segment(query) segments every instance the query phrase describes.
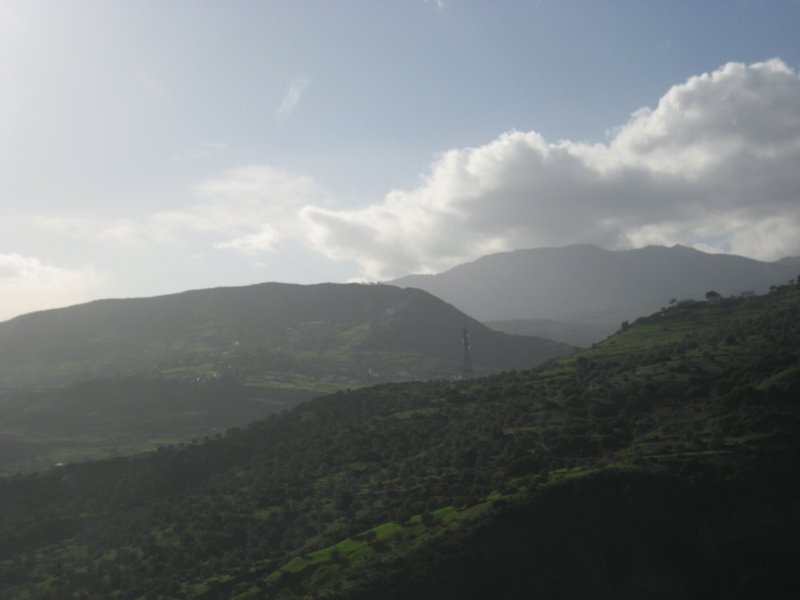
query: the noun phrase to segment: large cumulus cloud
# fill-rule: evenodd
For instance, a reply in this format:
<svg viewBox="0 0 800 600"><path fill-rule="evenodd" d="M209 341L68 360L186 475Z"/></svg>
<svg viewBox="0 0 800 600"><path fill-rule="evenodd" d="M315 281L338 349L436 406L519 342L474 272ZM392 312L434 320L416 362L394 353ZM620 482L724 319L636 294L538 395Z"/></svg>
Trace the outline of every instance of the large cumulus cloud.
<svg viewBox="0 0 800 600"><path fill-rule="evenodd" d="M641 108L603 144L593 145L569 141L549 142L535 132L510 131L482 147L451 150L441 155L417 189L391 191L381 202L354 211L308 206L301 211L313 246L330 257L358 260L366 276L380 279L412 272L436 271L487 253L508 249L586 242L614 248L678 243L765 259L800 253L800 77L779 59L748 65L732 63L672 87L653 108Z"/></svg>

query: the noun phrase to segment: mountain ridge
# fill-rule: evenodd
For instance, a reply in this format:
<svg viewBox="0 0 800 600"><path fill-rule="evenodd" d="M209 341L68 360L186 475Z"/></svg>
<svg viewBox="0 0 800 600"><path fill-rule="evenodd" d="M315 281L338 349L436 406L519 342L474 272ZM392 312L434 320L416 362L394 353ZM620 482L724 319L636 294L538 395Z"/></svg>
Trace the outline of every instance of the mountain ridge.
<svg viewBox="0 0 800 600"><path fill-rule="evenodd" d="M565 344L495 332L425 291L378 285L339 284L299 285L270 283L240 288L218 288L143 299L106 300L19 317L0 325L0 474L48 467L54 464L139 452L169 443L211 435L288 408L317 395L378 382L460 378L463 374L463 329L468 328L473 371L476 375L528 367L574 350Z"/></svg>
<svg viewBox="0 0 800 600"><path fill-rule="evenodd" d="M15 371L32 370L45 378L47 372L57 369L102 376L147 370L163 370L163 365L181 360L210 361L217 365L228 364L248 353L240 362L248 362L259 349L304 359L302 368L314 369L313 361L342 362L330 353L339 348L343 352L384 352L428 354L451 365L443 371L454 375L460 372L462 327L467 327L475 343L474 360L477 368L520 368L569 349L544 340L535 341L499 336L470 317L422 290L403 290L394 286L326 283L308 286L273 282L241 287L223 287L145 298L100 300L65 308L41 311L0 323L0 381L13 379ZM512 345L529 356L513 358ZM536 345L545 351L537 357Z"/></svg>
<svg viewBox="0 0 800 600"><path fill-rule="evenodd" d="M796 266L784 263L769 263L727 254L710 254L684 246L652 246L631 250L607 250L586 244L560 247L526 249L489 255L433 275L410 275L390 281L393 285L418 287L426 290L485 322L536 319L565 322L573 326L583 324L587 327L587 342L596 342L617 329L621 322L649 314L667 305L670 299L702 298L707 291L714 290L723 295L730 295L751 291L760 293L795 276Z"/></svg>

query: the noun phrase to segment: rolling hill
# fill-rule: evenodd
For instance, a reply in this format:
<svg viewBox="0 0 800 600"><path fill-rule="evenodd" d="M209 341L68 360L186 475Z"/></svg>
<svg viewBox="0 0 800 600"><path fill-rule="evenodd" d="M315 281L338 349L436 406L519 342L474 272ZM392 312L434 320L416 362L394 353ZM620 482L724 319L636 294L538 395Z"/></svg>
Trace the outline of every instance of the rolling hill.
<svg viewBox="0 0 800 600"><path fill-rule="evenodd" d="M270 283L248 287L211 289L146 299L108 300L22 316L0 324L0 475L42 468L55 464L141 452L167 443L215 434L291 407L301 401L323 393L383 381L457 377L462 374L462 329L469 328L475 373L484 374L506 369L526 368L573 350L561 343L497 333L423 291L382 286L324 284L311 286Z"/></svg>
<svg viewBox="0 0 800 600"><path fill-rule="evenodd" d="M338 379L350 383L381 380L456 376L462 372L462 328L469 329L473 349L472 358L477 372L528 367L571 350L563 344L499 334L424 291L377 285L336 284L302 285L267 283L246 287L209 289L143 299L103 300L76 306L24 315L0 324L0 386L58 384L70 381L133 374L200 377L226 373L283 379L295 374L304 379Z"/></svg>
<svg viewBox="0 0 800 600"><path fill-rule="evenodd" d="M435 275L411 275L389 282L394 285L424 289L500 331L538 335L577 345L589 346L617 330L621 322L649 314L667 305L671 299L703 299L706 292L713 290L725 296L748 292L762 293L799 275L797 265L791 258L772 263L762 262L735 255L710 254L682 246L664 247L652 246L634 250L610 251L588 245L577 245L560 248L541 248L493 254Z"/></svg>
<svg viewBox="0 0 800 600"><path fill-rule="evenodd" d="M43 473L0 480L0 598L96 597L111 598L364 599L439 598L729 598L780 597L800 583L797 568L800 519L796 507L800 468L800 287L781 286L764 296L682 304L637 321L599 345L528 371L505 372L470 381L387 384L337 393L302 404L289 412L183 448L165 447L149 455L68 466Z"/></svg>

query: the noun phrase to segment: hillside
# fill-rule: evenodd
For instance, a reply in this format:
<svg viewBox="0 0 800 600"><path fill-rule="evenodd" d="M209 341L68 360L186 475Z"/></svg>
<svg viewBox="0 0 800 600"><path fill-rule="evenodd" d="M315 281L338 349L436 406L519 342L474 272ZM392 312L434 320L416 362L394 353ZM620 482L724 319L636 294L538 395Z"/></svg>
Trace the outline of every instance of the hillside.
<svg viewBox="0 0 800 600"><path fill-rule="evenodd" d="M506 372L471 381L389 384L343 392L304 403L290 412L183 448L164 447L149 455L62 467L39 475L0 479L0 598L102 597L107 598L339 598L356 599L445 598L730 598L781 597L782 591L796 589L800 517L795 507L800 474L800 288L783 286L768 295L713 303L685 303L638 321L596 347L528 371Z"/></svg>
<svg viewBox="0 0 800 600"><path fill-rule="evenodd" d="M0 390L0 476L46 469L58 464L127 455L153 450L165 444L217 435L234 426L240 426L290 408L316 395L310 391L290 388L283 390L247 384L230 378L190 381L159 378L127 377L121 378L89 380L52 388Z"/></svg>
<svg viewBox="0 0 800 600"><path fill-rule="evenodd" d="M324 284L311 286L270 283L248 287L211 289L146 299L108 300L22 316L0 325L0 476L80 460L115 456L153 449L162 444L214 434L291 407L301 401L323 393L384 381L459 377L462 372L462 330L469 328L475 374L485 374L505 369L526 368L572 351L568 346L544 340L497 333L423 291L382 286Z"/></svg>
<svg viewBox="0 0 800 600"><path fill-rule="evenodd" d="M495 325L502 331L531 334L587 346L616 331L621 322L649 314L667 305L670 299L703 299L706 292L714 290L726 297L748 291L761 293L798 275L798 267L790 260L768 263L732 255L710 254L682 246L646 248L612 252L588 244L559 248L543 248L493 254L435 275L412 275L389 282L395 285L424 289L482 321L504 321Z"/></svg>
<svg viewBox="0 0 800 600"><path fill-rule="evenodd" d="M473 362L477 372L529 367L571 350L563 345L540 340L498 334L426 292L389 286L328 284L304 285L269 283L245 287L209 289L144 299L106 300L25 315L0 324L0 385L45 384L132 374L154 374L176 377L209 377L215 373L284 379L290 378L339 380L348 383L382 380L456 376L462 372L462 327L468 327L473 347Z"/></svg>

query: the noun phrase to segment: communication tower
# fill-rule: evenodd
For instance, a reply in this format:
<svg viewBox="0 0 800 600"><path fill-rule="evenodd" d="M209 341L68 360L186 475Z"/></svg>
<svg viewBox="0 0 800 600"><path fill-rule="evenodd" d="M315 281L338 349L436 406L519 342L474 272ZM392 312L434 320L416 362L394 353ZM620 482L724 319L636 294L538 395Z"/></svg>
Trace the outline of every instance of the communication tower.
<svg viewBox="0 0 800 600"><path fill-rule="evenodd" d="M462 379L467 380L473 378L473 368L472 363L470 342L469 333L466 327L464 327L462 336L463 348L462 373Z"/></svg>

